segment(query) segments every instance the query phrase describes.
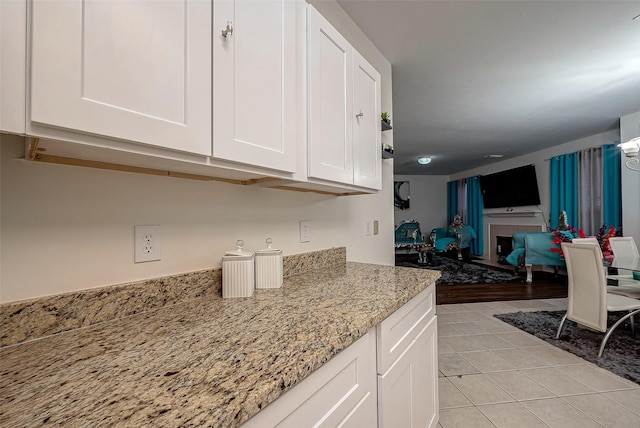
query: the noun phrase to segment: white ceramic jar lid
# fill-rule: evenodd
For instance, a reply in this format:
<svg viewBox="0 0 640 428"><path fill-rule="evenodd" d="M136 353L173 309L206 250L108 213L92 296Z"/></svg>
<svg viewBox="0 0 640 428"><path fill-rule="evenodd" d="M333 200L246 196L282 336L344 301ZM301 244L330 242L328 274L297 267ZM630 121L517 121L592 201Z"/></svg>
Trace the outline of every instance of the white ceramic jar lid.
<svg viewBox="0 0 640 428"><path fill-rule="evenodd" d="M256 251L256 255L262 254L260 255L273 254L278 253L282 251L281 249L276 249L272 248L272 244L273 240L271 238L267 238L266 240L267 248L265 249L258 250Z"/></svg>
<svg viewBox="0 0 640 428"><path fill-rule="evenodd" d="M242 250L242 248L244 245L244 241L242 240L237 240L236 243L236 250L225 252L224 256L251 256L255 253Z"/></svg>

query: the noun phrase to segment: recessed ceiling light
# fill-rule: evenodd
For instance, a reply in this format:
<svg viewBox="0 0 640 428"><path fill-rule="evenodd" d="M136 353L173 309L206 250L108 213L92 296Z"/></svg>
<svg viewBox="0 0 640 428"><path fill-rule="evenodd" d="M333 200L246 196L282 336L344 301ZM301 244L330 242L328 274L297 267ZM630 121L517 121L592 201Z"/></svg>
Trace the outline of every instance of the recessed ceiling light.
<svg viewBox="0 0 640 428"><path fill-rule="evenodd" d="M419 157L417 160L418 163L422 165L426 165L429 164L432 160L432 158L430 157Z"/></svg>
<svg viewBox="0 0 640 428"><path fill-rule="evenodd" d="M505 155L497 154L488 154L490 155L485 155L484 158L501 158Z"/></svg>

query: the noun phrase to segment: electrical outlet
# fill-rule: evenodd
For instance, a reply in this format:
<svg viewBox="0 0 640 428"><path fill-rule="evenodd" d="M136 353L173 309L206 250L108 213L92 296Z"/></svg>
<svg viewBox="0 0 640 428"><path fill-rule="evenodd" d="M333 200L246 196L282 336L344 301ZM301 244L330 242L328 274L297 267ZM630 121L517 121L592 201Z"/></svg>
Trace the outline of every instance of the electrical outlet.
<svg viewBox="0 0 640 428"><path fill-rule="evenodd" d="M311 234L311 228L310 221L306 220L301 220L300 223L300 242L302 243L306 242L310 242Z"/></svg>
<svg viewBox="0 0 640 428"><path fill-rule="evenodd" d="M161 242L160 225L149 225L145 226L134 226L134 262L137 263L155 261L161 260Z"/></svg>

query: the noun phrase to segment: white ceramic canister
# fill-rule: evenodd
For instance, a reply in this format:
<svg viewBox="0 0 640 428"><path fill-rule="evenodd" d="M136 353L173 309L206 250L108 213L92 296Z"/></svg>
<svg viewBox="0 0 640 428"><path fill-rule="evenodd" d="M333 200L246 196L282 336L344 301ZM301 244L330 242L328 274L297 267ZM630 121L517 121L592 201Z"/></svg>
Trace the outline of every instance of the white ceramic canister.
<svg viewBox="0 0 640 428"><path fill-rule="evenodd" d="M283 251L280 249L272 249L272 239L268 238L266 241L267 245L266 249L256 251L255 256L255 284L257 289L279 288L282 286L283 280Z"/></svg>
<svg viewBox="0 0 640 428"><path fill-rule="evenodd" d="M226 252L222 259L222 298L228 298L250 297L254 294L255 284L254 253L241 250L244 243L241 239L236 242L237 249L233 251Z"/></svg>

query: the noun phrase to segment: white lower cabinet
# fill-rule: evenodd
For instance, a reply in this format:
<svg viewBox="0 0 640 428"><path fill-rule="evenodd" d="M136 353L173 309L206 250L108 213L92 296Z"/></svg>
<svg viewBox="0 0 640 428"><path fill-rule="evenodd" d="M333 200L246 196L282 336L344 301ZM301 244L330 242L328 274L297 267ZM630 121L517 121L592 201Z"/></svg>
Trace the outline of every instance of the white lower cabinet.
<svg viewBox="0 0 640 428"><path fill-rule="evenodd" d="M245 423L242 428L287 427L386 427L390 428L433 427L438 425L437 323L435 312L434 285L423 291L357 341Z"/></svg>
<svg viewBox="0 0 640 428"><path fill-rule="evenodd" d="M436 320L434 317L386 373L378 376L379 427L436 427L438 422L437 346Z"/></svg>
<svg viewBox="0 0 640 428"><path fill-rule="evenodd" d="M366 335L344 350L319 369L252 418L242 426L246 428L283 427L297 428L302 427L376 427L375 342L375 329L371 329Z"/></svg>
<svg viewBox="0 0 640 428"><path fill-rule="evenodd" d="M438 411L437 324L433 285L422 292L377 326L378 409L378 427L392 428L435 427L438 423Z"/></svg>

